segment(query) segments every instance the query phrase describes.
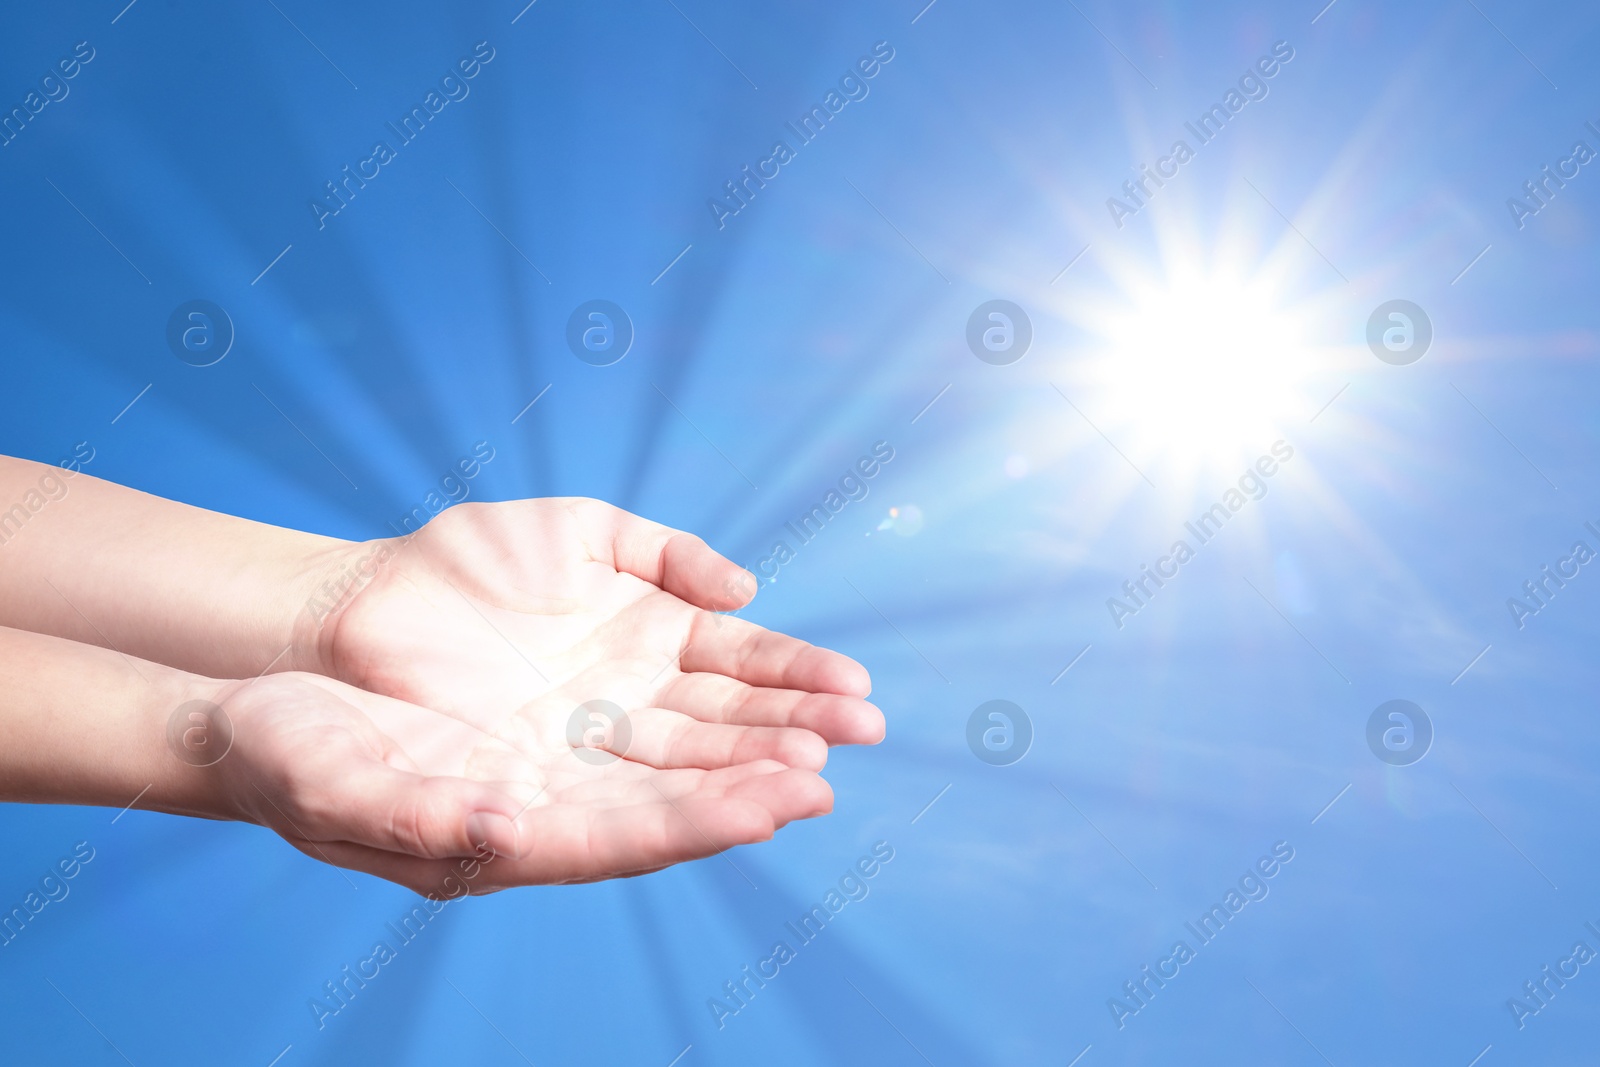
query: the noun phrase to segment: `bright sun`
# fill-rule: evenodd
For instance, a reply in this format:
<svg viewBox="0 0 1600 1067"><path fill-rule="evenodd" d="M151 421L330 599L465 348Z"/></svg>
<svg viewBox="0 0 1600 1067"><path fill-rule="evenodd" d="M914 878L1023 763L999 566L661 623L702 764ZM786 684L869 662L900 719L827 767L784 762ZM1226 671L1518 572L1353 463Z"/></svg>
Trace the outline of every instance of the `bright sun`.
<svg viewBox="0 0 1600 1067"><path fill-rule="evenodd" d="M1188 271L1126 289L1127 302L1095 315L1102 343L1094 347L1084 382L1094 393L1092 405L1105 432L1124 449L1155 464L1193 474L1204 468L1227 469L1267 448L1292 422L1304 418L1304 388L1312 362L1302 324L1267 283L1214 271Z"/></svg>

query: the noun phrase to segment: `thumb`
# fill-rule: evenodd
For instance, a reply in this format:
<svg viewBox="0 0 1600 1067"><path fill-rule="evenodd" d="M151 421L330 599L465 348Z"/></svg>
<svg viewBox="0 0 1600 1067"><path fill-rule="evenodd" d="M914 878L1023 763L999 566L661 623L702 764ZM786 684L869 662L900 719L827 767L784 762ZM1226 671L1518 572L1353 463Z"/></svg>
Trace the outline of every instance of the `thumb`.
<svg viewBox="0 0 1600 1067"><path fill-rule="evenodd" d="M663 588L668 592L697 607L716 612L735 610L743 607L753 599L760 584L752 573L715 551L703 539L691 534L679 533L667 541L662 552Z"/></svg>
<svg viewBox="0 0 1600 1067"><path fill-rule="evenodd" d="M591 533L591 545L600 550L597 556L621 572L633 574L695 606L712 611L728 611L743 607L754 597L759 585L755 576L716 551L697 536L640 517L606 504L592 519L607 534Z"/></svg>
<svg viewBox="0 0 1600 1067"><path fill-rule="evenodd" d="M519 831L517 817L523 809L510 795L479 782L451 776L428 776L392 767L374 759L342 768L330 793L310 808L325 813L311 820L312 825L294 828L304 836L349 842L426 859L477 855L486 847L501 855L520 858L531 844Z"/></svg>

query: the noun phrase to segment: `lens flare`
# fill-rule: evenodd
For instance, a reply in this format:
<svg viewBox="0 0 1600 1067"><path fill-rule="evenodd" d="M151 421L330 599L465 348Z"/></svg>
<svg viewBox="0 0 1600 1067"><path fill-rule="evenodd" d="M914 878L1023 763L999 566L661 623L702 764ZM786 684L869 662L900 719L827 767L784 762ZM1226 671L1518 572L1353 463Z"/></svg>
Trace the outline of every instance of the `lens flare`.
<svg viewBox="0 0 1600 1067"><path fill-rule="evenodd" d="M924 517L920 508L914 504L889 508L886 517L880 521L872 532L891 531L903 537L911 537L920 532L924 524Z"/></svg>

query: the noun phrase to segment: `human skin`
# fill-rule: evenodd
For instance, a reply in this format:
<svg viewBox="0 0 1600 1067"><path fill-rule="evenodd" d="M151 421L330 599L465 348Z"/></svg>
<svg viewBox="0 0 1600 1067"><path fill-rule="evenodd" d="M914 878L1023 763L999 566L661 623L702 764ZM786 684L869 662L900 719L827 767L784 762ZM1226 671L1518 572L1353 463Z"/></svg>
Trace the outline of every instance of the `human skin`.
<svg viewBox="0 0 1600 1067"><path fill-rule="evenodd" d="M829 744L875 743L884 735L883 715L865 700L871 683L859 663L719 612L748 604L755 580L698 539L590 499L551 499L460 505L407 537L355 543L271 527L157 498L78 473L22 523L0 521L0 624L109 648L210 679L267 676L241 692L247 710L276 693L277 672L293 672L300 689L280 696L325 703L309 675L348 683L336 699L371 717L366 701L380 695L466 726L524 760L522 780L572 802L576 813L544 813L540 799L518 818L517 841L530 817L533 847L558 853L565 839L586 836L592 852L543 868L495 864L496 884L584 879L640 872L770 834L785 821L829 811L832 796L819 776ZM318 858L366 869L414 886L442 876L450 864L424 852L325 833ZM603 739L617 758L603 764L576 758L567 729L577 707L592 700L607 700L626 712L630 728ZM22 500L56 469L0 457L0 502ZM719 814L711 823L698 804L707 798Z"/></svg>
<svg viewBox="0 0 1600 1067"><path fill-rule="evenodd" d="M247 681L219 681L54 637L0 627L0 718L7 741L0 749L0 796L12 801L126 806L265 825L311 857L378 875L434 895L460 858L494 852L490 874L470 885L479 894L510 885L587 881L641 873L767 837L790 820L825 813L832 795L816 774L764 760L717 770L669 770L598 781L532 762L501 741L446 716L316 675L281 673ZM184 740L170 725L219 732L216 712L192 720L195 708L221 708L232 734L229 745L197 760L181 758Z"/></svg>

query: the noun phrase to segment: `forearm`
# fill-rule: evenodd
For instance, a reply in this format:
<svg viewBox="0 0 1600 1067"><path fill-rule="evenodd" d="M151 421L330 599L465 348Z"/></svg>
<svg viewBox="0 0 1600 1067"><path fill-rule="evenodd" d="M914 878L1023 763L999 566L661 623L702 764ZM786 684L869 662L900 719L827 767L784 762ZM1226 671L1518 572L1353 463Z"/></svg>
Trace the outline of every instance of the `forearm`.
<svg viewBox="0 0 1600 1067"><path fill-rule="evenodd" d="M14 629L0 629L0 801L81 804L123 807L137 800L140 808L214 817L229 817L214 774L179 758L168 745L168 722L181 706L217 695L218 683L153 663L125 658L117 652Z"/></svg>
<svg viewBox="0 0 1600 1067"><path fill-rule="evenodd" d="M315 626L316 591L350 543L218 514L47 465L0 456L0 625L50 634L215 677L252 677L266 670L317 669L315 642L303 640Z"/></svg>

